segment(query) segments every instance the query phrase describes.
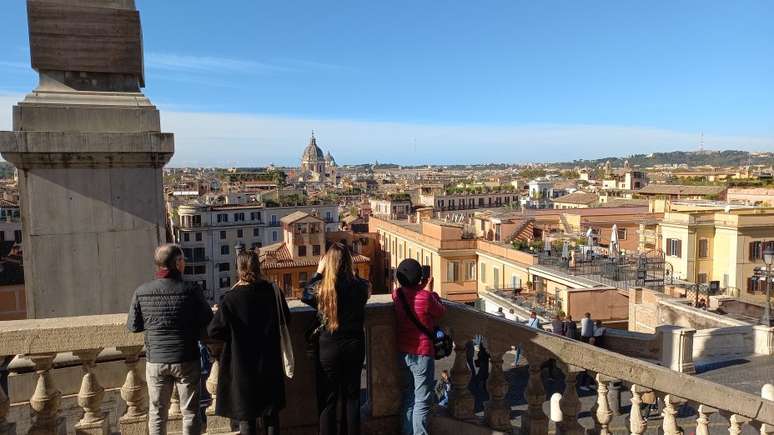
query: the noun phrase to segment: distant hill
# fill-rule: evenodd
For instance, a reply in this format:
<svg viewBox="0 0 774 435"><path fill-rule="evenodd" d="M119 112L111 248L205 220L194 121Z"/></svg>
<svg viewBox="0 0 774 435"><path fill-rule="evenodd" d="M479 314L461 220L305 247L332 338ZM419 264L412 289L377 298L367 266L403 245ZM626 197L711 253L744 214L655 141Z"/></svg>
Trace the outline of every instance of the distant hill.
<svg viewBox="0 0 774 435"><path fill-rule="evenodd" d="M571 162L564 162L556 163L559 167L567 168L588 166L593 167L609 161L613 167L621 167L627 159L632 166L648 167L659 165L680 165L684 164L690 167L709 165L719 167L754 165L774 165L774 153L770 152L765 153L759 152L754 153L736 150L725 150L723 151L696 151L692 152L680 151L664 152L648 154L637 154L626 157L611 157L589 160L575 160Z"/></svg>

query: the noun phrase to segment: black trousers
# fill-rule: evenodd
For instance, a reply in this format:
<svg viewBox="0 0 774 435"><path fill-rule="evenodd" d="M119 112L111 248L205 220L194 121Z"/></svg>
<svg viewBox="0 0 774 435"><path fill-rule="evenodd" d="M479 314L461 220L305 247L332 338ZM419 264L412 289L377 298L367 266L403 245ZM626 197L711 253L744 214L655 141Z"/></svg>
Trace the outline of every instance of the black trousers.
<svg viewBox="0 0 774 435"><path fill-rule="evenodd" d="M280 428L278 411L274 411L260 418L264 435L280 435ZM240 435L259 435L259 430L257 420L241 421L232 420L231 424L232 430L239 430Z"/></svg>
<svg viewBox="0 0 774 435"><path fill-rule="evenodd" d="M361 372L365 356L365 340L363 336L354 338L334 338L323 335L320 339L320 344L317 368L317 391L320 426L320 435L360 435L360 394Z"/></svg>

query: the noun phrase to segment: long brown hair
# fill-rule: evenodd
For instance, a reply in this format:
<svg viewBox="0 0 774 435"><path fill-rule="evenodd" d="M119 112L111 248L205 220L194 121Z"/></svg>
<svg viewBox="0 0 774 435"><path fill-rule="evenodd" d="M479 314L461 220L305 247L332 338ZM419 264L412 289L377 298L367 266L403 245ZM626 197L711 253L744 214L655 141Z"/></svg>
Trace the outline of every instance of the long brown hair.
<svg viewBox="0 0 774 435"><path fill-rule="evenodd" d="M237 256L237 268L239 281L246 283L255 283L261 279L259 255L253 251L248 251L247 250L240 252Z"/></svg>
<svg viewBox="0 0 774 435"><path fill-rule="evenodd" d="M341 243L335 243L329 249L324 257L325 263L325 267L322 280L318 292L318 310L322 315L325 322L325 327L328 331L333 332L337 330L339 326L337 296L336 284L341 280L350 281L354 279L352 256L348 248Z"/></svg>

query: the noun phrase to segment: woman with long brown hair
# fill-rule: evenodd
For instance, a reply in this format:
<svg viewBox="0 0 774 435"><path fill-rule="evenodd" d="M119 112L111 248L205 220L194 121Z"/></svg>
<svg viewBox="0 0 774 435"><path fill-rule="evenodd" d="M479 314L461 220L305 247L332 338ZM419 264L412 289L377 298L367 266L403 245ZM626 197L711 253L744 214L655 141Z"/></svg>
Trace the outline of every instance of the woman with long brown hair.
<svg viewBox="0 0 774 435"><path fill-rule="evenodd" d="M312 339L320 342L316 352L317 374L318 409L320 416L320 435L340 434L355 435L361 434L360 421L360 387L361 371L365 357L365 336L364 331L365 305L369 296L369 283L355 275L351 253L347 247L341 243L335 243L330 247L318 266L318 272L310 282L305 291L302 301L317 309L320 326ZM338 400L342 401L342 416L337 416ZM337 417L340 423L337 431Z"/></svg>
<svg viewBox="0 0 774 435"><path fill-rule="evenodd" d="M279 411L285 407L285 375L280 340L280 322L282 318L289 319L289 311L284 297L277 298L273 284L262 278L260 271L258 254L252 251L238 253L237 260L238 282L225 296L208 328L209 337L225 342L220 358L220 369L217 389L216 414L240 422L240 433L245 434L257 434L257 419L262 418L265 434L279 435Z"/></svg>

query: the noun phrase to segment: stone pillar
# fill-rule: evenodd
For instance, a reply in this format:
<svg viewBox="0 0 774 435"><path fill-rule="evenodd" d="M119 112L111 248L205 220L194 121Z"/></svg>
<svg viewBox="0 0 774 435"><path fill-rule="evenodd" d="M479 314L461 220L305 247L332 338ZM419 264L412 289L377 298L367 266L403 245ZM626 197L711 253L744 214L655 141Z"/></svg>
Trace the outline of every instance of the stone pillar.
<svg viewBox="0 0 774 435"><path fill-rule="evenodd" d="M501 431L510 431L512 428L510 417L511 409L505 398L509 389L509 385L505 378L502 368L503 362L503 355L507 346L497 342L491 341L489 350L490 352L491 369L489 377L487 381L487 389L491 399L485 403L485 421L490 428Z"/></svg>
<svg viewBox="0 0 774 435"><path fill-rule="evenodd" d="M119 418L120 432L123 434L141 435L147 432L147 427L148 398L147 385L138 366L140 354L142 350L143 346L133 346L129 347L119 347L118 349L124 356L127 369L126 379L120 390L120 394L122 398L126 403L127 409L125 414Z"/></svg>
<svg viewBox="0 0 774 435"><path fill-rule="evenodd" d="M141 92L144 83L140 21L133 0L28 0L28 13L31 65L39 74L39 86L13 108L13 132L0 132L0 154L18 168L24 245L25 283L28 318L38 318L125 312L135 287L153 276L152 252L165 238L166 215L163 198L162 166L173 156L173 135L160 132L159 112Z"/></svg>
<svg viewBox="0 0 774 435"><path fill-rule="evenodd" d="M451 415L457 419L467 419L473 417L474 413L474 399L468 388L472 375L468 366L466 358L466 345L472 339L472 335L466 333L461 330L455 330L453 335L454 341L454 351L455 357L451 372L452 385L450 395L450 403L449 407Z"/></svg>
<svg viewBox="0 0 774 435"><path fill-rule="evenodd" d="M597 433L601 435L610 435L609 425L612 420L613 414L608 401L608 383L613 380L603 374L597 374L595 378L597 383L597 400L592 410L592 416L594 420Z"/></svg>
<svg viewBox="0 0 774 435"><path fill-rule="evenodd" d="M761 391L761 397L766 400L774 401L774 385L767 383L762 386ZM760 431L761 435L774 434L774 425L764 424L761 424Z"/></svg>
<svg viewBox="0 0 774 435"><path fill-rule="evenodd" d="M61 393L56 387L50 372L55 354L41 354L37 355L26 356L34 363L38 378L34 392L30 400L30 405L33 415L33 423L27 435L66 435L66 422L64 417L60 415L59 405L60 403Z"/></svg>
<svg viewBox="0 0 774 435"><path fill-rule="evenodd" d="M0 383L0 435L15 435L16 431L15 424L7 421L7 416L9 412L10 408L10 400L5 390L5 387Z"/></svg>
<svg viewBox="0 0 774 435"><path fill-rule="evenodd" d="M215 409L217 398L217 392L218 378L220 370L220 366L219 359L224 346L223 342L213 342L206 344L210 354L210 359L211 363L210 372L205 384L207 392L210 394L211 402L209 406L206 410L207 419L205 431L203 427L203 432L214 433L221 431L226 431L230 430L230 419L215 415Z"/></svg>
<svg viewBox="0 0 774 435"><path fill-rule="evenodd" d="M584 435L585 429L578 421L578 415L581 410L581 403L577 393L577 376L584 370L564 363L558 363L559 366L565 375L565 390L561 397L560 405L563 418L559 425L562 434L569 435Z"/></svg>
<svg viewBox="0 0 774 435"><path fill-rule="evenodd" d="M81 360L84 373L77 400L80 407L84 410L84 414L81 420L75 425L76 435L105 435L109 434L109 423L106 417L106 413L102 412L101 407L104 394L104 389L100 384L94 372L97 357L102 349L76 350L72 353Z"/></svg>
<svg viewBox="0 0 774 435"><path fill-rule="evenodd" d="M696 435L710 435L710 430L709 425L711 413L712 414L718 411L717 410L702 404L698 408L698 413L696 431L695 430Z"/></svg>
<svg viewBox="0 0 774 435"><path fill-rule="evenodd" d="M528 410L522 416L522 433L529 435L546 435L548 432L548 418L542 409L543 403L546 399L546 395L541 376L541 367L543 360L536 355L528 354L529 366L529 377L525 394L525 398L528 405Z"/></svg>
<svg viewBox="0 0 774 435"><path fill-rule="evenodd" d="M690 328L684 328L666 325L657 327L657 333L661 334L662 343L661 356L662 365L671 369L682 373L695 374L696 372L693 359L693 337L697 330Z"/></svg>
<svg viewBox="0 0 774 435"><path fill-rule="evenodd" d="M664 408L662 412L663 422L662 430L665 435L683 435L683 430L677 423L678 406L681 402L679 399L669 394L668 394L663 397L664 404Z"/></svg>
<svg viewBox="0 0 774 435"><path fill-rule="evenodd" d="M754 344L754 353L765 355L774 355L774 327L760 325L753 326Z"/></svg>

